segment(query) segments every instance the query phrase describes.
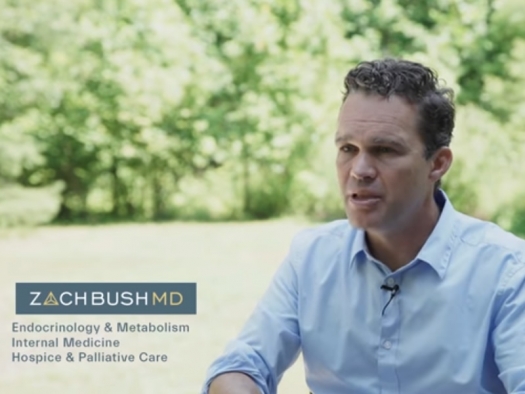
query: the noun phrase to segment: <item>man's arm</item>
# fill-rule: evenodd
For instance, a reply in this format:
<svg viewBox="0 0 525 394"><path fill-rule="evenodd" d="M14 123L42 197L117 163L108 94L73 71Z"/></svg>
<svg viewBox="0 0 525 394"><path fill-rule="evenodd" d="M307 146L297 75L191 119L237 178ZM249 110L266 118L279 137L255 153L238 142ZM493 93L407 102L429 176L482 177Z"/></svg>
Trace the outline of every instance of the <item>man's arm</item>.
<svg viewBox="0 0 525 394"><path fill-rule="evenodd" d="M209 394L260 394L261 392L253 380L243 373L232 372L230 373L225 373L218 376L213 380L210 386Z"/></svg>
<svg viewBox="0 0 525 394"><path fill-rule="evenodd" d="M242 390L235 385L247 384L257 394L276 394L277 386L285 370L289 368L298 357L300 348L300 339L298 323L298 279L291 253L279 267L271 283L237 338L229 343L224 352L209 368L202 394L213 394L209 390L210 384L221 375L234 372L241 373L245 375L254 382L254 387L243 378L224 377L224 382L217 383L217 389L223 390L223 385L230 385L226 392L230 394L237 393L232 390ZM238 391L243 394L251 394L251 391Z"/></svg>
<svg viewBox="0 0 525 394"><path fill-rule="evenodd" d="M508 275L508 281L499 294L499 307L494 320L495 327L492 335L495 353L495 360L500 372L499 377L509 394L525 394L525 263L517 261L515 263L516 270L513 275Z"/></svg>

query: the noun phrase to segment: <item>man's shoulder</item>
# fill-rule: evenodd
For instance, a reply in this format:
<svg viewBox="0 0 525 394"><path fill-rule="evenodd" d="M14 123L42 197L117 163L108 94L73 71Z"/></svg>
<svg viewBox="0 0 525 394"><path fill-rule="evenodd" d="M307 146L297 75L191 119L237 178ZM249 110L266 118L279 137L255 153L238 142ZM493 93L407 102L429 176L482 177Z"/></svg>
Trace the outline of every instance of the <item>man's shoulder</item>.
<svg viewBox="0 0 525 394"><path fill-rule="evenodd" d="M291 253L295 261L300 261L309 260L310 257L322 255L324 259L339 254L343 247L352 237L356 230L349 223L347 219L341 219L318 225L311 226L300 231L294 236L291 245Z"/></svg>
<svg viewBox="0 0 525 394"><path fill-rule="evenodd" d="M294 237L293 242L301 244L314 242L321 239L326 239L341 240L352 228L346 218L308 227L299 231Z"/></svg>
<svg viewBox="0 0 525 394"><path fill-rule="evenodd" d="M489 247L500 251L504 253L514 254L519 261L525 264L525 239L521 238L493 222L483 220L460 213L459 216L463 230L460 237L462 241L475 247Z"/></svg>

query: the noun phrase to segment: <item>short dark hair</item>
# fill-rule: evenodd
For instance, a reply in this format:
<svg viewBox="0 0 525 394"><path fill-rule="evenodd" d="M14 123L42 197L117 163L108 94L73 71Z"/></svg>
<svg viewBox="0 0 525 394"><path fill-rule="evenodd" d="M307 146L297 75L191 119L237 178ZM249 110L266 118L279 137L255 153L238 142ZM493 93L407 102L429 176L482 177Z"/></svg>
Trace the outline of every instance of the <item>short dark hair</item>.
<svg viewBox="0 0 525 394"><path fill-rule="evenodd" d="M453 101L454 94L452 89L439 86L437 74L429 68L415 62L389 58L378 60L361 62L347 74L344 81L345 89L343 103L350 93L361 92L376 94L386 97L393 95L399 96L405 99L411 104L415 104L418 108L419 118L418 128L425 147L425 159L430 158L439 148L450 144L455 123L455 107Z"/></svg>

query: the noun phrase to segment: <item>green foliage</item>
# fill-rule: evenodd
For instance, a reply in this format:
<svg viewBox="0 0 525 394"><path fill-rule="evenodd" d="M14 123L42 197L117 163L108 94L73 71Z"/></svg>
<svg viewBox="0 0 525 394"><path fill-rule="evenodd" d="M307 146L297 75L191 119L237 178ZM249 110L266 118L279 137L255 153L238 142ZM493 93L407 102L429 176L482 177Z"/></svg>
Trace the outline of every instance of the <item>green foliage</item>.
<svg viewBox="0 0 525 394"><path fill-rule="evenodd" d="M522 202L519 206L510 207L514 214L509 226L508 225L508 230L519 236L525 239L525 207Z"/></svg>
<svg viewBox="0 0 525 394"><path fill-rule="evenodd" d="M58 212L60 201L60 183L53 186L45 188L25 188L15 185L3 185L0 189L0 228L33 226L50 222L55 217Z"/></svg>
<svg viewBox="0 0 525 394"><path fill-rule="evenodd" d="M525 238L525 194L521 194L511 199L510 203L501 204L491 219L493 220L518 236Z"/></svg>
<svg viewBox="0 0 525 394"><path fill-rule="evenodd" d="M58 181L62 184L57 220L161 220L192 217L204 220L265 218L293 213L323 220L344 216L335 177L333 139L344 74L358 61L383 56L400 56L430 64L458 93L458 127L453 143L457 161L443 185L462 211L488 218L498 217L501 208L512 209L513 197L525 193L525 185L520 179L525 144L518 130L525 128L525 82L521 65L525 60L525 23L521 0L419 0L308 0L228 0L73 0L0 0L0 182L18 185L17 192L43 190ZM3 211L4 222L21 222ZM14 195L0 183L0 196ZM52 219L50 207L38 222Z"/></svg>

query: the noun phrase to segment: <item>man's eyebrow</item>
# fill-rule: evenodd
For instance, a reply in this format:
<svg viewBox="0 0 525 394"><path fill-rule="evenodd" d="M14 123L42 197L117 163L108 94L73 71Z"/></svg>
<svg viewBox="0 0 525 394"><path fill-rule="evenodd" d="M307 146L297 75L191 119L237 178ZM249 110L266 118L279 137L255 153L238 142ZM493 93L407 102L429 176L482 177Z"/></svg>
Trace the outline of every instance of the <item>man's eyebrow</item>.
<svg viewBox="0 0 525 394"><path fill-rule="evenodd" d="M349 140L349 138L345 136L337 135L336 134L335 143L343 142L341 141Z"/></svg>
<svg viewBox="0 0 525 394"><path fill-rule="evenodd" d="M397 139L388 138L382 137L377 137L372 139L373 144L384 145L382 144L388 145L392 145L400 147L405 147L405 146L404 142Z"/></svg>
<svg viewBox="0 0 525 394"><path fill-rule="evenodd" d="M399 147L406 147L406 146L404 142L397 139L381 137L374 137L371 142L374 144L381 145L391 145ZM335 143L347 142L351 142L353 139L349 136L340 135L335 137Z"/></svg>

